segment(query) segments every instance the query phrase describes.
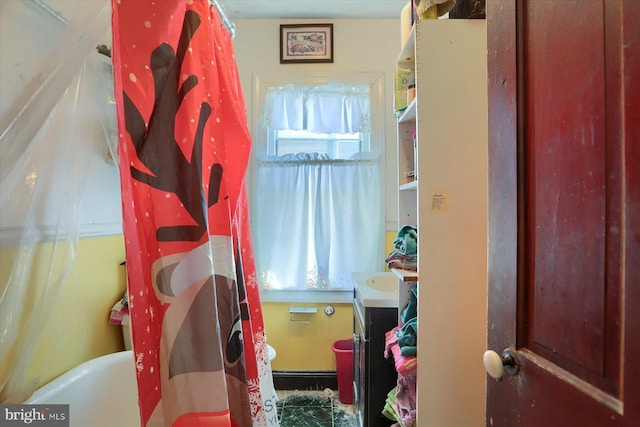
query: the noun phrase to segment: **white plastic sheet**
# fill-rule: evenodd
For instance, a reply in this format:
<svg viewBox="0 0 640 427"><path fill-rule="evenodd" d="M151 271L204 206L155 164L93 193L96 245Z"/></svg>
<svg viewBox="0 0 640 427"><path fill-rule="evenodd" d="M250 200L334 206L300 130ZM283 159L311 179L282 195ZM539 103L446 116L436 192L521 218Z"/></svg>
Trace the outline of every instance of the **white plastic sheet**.
<svg viewBox="0 0 640 427"><path fill-rule="evenodd" d="M84 161L96 143L104 144L103 140L85 140L81 137L86 115L97 107L95 85L88 85L89 76L95 77L95 67L86 61L108 28L111 9L106 1L86 1L3 0L0 4L0 90L2 94L0 105L0 246L2 253L0 280L0 403L15 403L24 401L38 385L38 380L24 377L36 343L74 260L78 236L80 208L88 167Z"/></svg>

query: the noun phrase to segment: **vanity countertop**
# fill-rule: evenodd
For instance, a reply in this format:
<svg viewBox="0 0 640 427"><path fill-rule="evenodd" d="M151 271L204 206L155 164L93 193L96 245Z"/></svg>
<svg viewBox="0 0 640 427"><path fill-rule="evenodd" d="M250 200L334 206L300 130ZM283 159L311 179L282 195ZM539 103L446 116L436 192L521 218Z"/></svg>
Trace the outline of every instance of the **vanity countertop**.
<svg viewBox="0 0 640 427"><path fill-rule="evenodd" d="M390 272L353 272L352 276L354 280L355 296L359 303L366 307L376 307L397 308L398 304L398 280L397 276Z"/></svg>

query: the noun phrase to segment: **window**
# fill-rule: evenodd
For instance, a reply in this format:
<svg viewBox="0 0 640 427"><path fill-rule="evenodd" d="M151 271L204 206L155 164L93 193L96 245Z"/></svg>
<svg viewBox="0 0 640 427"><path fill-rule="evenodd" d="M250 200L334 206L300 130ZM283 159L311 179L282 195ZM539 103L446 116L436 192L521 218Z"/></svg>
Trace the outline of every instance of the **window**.
<svg viewBox="0 0 640 427"><path fill-rule="evenodd" d="M384 262L382 234L384 229L383 194L380 154L382 143L372 136L370 120L371 95L369 86L340 85L335 83L324 85L291 85L270 87L264 99L261 138L254 138L254 151L252 197L252 231L259 284L266 290L349 290L353 288L351 275L352 271L378 271Z"/></svg>
<svg viewBox="0 0 640 427"><path fill-rule="evenodd" d="M304 152L310 153L314 152L327 155L330 159L347 159L360 152L363 151L363 142L361 141L359 132L352 134L333 134L315 133L303 130L298 131L294 130L273 130L271 134L273 139L274 155L279 156Z"/></svg>

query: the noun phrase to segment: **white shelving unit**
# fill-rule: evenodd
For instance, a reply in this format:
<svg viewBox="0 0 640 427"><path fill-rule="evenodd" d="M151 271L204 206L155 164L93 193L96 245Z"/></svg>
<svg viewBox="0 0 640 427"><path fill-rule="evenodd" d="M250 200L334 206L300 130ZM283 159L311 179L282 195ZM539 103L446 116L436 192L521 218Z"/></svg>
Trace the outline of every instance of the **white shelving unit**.
<svg viewBox="0 0 640 427"><path fill-rule="evenodd" d="M486 316L487 120L486 22L482 20L442 20L418 20L396 61L396 67L413 69L416 80L416 97L398 118L398 227L407 224L417 226L419 235L418 271L394 270L399 282L399 313L407 303L412 286L418 283L418 347L417 426L485 426L485 374L481 359L486 346ZM416 148L413 139L414 130L417 136Z"/></svg>

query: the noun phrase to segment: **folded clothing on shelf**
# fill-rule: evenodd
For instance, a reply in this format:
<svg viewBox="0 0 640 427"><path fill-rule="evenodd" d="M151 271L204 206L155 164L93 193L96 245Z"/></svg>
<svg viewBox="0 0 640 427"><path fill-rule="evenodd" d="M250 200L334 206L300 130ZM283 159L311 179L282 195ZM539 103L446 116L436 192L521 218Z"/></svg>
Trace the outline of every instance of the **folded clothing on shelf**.
<svg viewBox="0 0 640 427"><path fill-rule="evenodd" d="M411 288L409 301L401 311L400 317L403 323L407 322L413 318L417 317L417 284Z"/></svg>
<svg viewBox="0 0 640 427"><path fill-rule="evenodd" d="M397 411L396 394L396 387L388 392L387 397L385 401L385 405L382 412L383 415L390 420L394 421L401 422L400 416ZM399 423L395 425L400 425Z"/></svg>
<svg viewBox="0 0 640 427"><path fill-rule="evenodd" d="M416 419L416 376L399 376L396 389L396 410L399 416L402 425L408 427L414 426Z"/></svg>
<svg viewBox="0 0 640 427"><path fill-rule="evenodd" d="M415 425L417 412L416 409L416 376L399 376L397 382L397 386L388 392L384 407L381 413L387 418L398 423L393 426L412 427Z"/></svg>
<svg viewBox="0 0 640 427"><path fill-rule="evenodd" d="M402 354L400 346L398 342L399 336L395 333L401 328L398 326L385 333L385 348L384 355L386 359L391 355L393 356L395 368L399 375L405 376L414 375L417 368L417 358L415 355L411 356L406 356Z"/></svg>
<svg viewBox="0 0 640 427"><path fill-rule="evenodd" d="M409 356L415 356L417 352L417 329L418 325L416 316L405 323L396 333L398 337L398 343L400 350L401 355L406 357Z"/></svg>
<svg viewBox="0 0 640 427"><path fill-rule="evenodd" d="M417 256L407 256L400 254L391 252L385 261L390 269L394 268L413 271L417 271Z"/></svg>
<svg viewBox="0 0 640 427"><path fill-rule="evenodd" d="M394 240L394 248L389 254L385 260L389 267L390 268L394 268L417 271L417 253L418 235L416 227L409 225L404 225L398 232L396 237Z"/></svg>

